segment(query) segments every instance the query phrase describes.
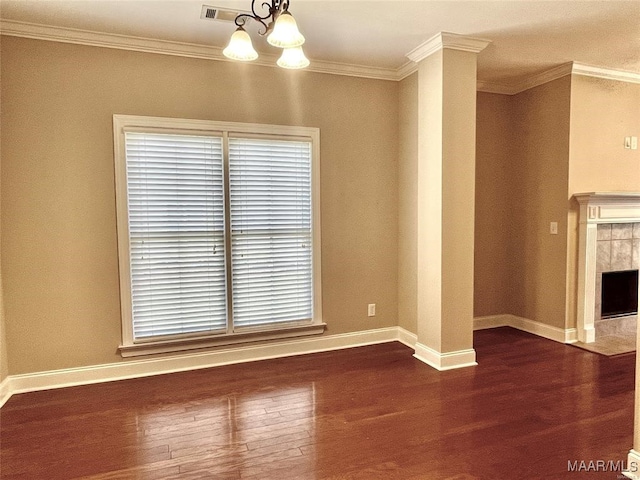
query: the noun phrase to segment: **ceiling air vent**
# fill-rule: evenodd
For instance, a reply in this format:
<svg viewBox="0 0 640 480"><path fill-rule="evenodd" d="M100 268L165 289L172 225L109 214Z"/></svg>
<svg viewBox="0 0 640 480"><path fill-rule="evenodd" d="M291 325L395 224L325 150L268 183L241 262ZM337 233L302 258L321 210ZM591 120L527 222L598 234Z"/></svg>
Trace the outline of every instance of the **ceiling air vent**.
<svg viewBox="0 0 640 480"><path fill-rule="evenodd" d="M243 12L234 11L213 6L203 5L201 12L201 19L215 20L233 22L238 14L243 13Z"/></svg>

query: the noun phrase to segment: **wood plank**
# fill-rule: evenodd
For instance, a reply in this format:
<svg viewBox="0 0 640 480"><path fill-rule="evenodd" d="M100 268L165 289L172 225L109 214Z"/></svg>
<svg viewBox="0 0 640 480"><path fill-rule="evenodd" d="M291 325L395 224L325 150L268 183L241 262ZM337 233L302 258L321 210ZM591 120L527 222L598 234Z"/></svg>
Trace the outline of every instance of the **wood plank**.
<svg viewBox="0 0 640 480"><path fill-rule="evenodd" d="M507 328L477 331L474 337L479 366L440 373L412 357L413 351L397 342L344 350L87 386L15 395L0 410L0 479L30 478L111 480L116 479L178 479L213 478L225 480L344 479L461 480L527 478L579 478L575 472L568 472L568 462L598 460L622 462L632 445L635 354L606 357ZM607 478L615 478L619 472L606 472Z"/></svg>

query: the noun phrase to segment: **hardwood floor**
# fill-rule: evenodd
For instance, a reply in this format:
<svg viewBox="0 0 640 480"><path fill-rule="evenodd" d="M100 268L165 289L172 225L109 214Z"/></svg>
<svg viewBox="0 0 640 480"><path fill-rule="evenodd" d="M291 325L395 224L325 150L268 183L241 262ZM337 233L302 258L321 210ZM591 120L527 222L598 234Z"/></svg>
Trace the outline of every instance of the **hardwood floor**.
<svg viewBox="0 0 640 480"><path fill-rule="evenodd" d="M569 462L625 461L633 440L634 354L606 357L543 339L505 327L474 333L479 366L440 373L412 357L413 351L399 342L148 378L16 395L0 411L0 478L5 479L132 479L331 479L449 479L454 480L495 479L618 478L619 472L578 472L569 470Z"/></svg>

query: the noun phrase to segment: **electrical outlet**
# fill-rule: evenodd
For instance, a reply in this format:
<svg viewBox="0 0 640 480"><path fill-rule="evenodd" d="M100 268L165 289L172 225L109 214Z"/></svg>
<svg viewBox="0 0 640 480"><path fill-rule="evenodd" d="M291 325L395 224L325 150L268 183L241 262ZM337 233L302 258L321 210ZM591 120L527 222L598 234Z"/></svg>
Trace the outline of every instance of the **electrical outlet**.
<svg viewBox="0 0 640 480"><path fill-rule="evenodd" d="M558 233L558 222L551 222L550 225L550 234L557 235Z"/></svg>
<svg viewBox="0 0 640 480"><path fill-rule="evenodd" d="M370 317L374 317L376 314L376 304L368 304L368 316Z"/></svg>

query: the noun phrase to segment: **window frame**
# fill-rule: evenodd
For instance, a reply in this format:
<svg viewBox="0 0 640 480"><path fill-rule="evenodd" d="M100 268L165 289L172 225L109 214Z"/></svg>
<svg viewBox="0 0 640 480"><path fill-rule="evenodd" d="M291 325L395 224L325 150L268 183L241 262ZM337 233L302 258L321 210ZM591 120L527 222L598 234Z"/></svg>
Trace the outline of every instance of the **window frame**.
<svg viewBox="0 0 640 480"><path fill-rule="evenodd" d="M118 349L123 357L173 352L217 346L287 338L324 333L326 326L322 319L320 188L320 133L318 128L230 122L124 115L114 114L113 119L116 215L122 334L122 342ZM225 219L225 250L228 263L230 253L228 189L229 162L228 140L230 136L236 135L244 137L270 137L283 140L306 140L311 142L312 288L312 322L303 324L284 324L260 328L244 328L239 331L234 331L231 317L227 319L227 333L192 334L159 339L155 338L134 340L131 289L131 275L129 233L128 191L127 180L125 132L137 132L194 135L212 135L221 136L223 140L223 178L225 197L224 213ZM226 265L227 284L227 302L231 300L230 263Z"/></svg>

